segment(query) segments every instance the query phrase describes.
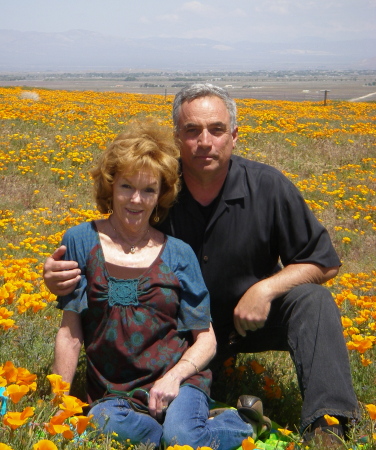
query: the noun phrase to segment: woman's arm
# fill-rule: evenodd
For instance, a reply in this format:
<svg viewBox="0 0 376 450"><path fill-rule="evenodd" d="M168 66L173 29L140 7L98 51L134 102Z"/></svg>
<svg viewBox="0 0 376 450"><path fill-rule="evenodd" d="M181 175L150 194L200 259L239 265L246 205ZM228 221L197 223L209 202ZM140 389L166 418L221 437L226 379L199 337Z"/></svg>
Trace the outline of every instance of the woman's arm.
<svg viewBox="0 0 376 450"><path fill-rule="evenodd" d="M64 311L62 321L55 340L55 355L53 367L53 373L57 374L62 376L63 381L72 383L76 369L83 340L83 334L81 324L80 315L72 311Z"/></svg>
<svg viewBox="0 0 376 450"><path fill-rule="evenodd" d="M204 369L215 355L216 351L216 339L211 323L209 329L203 330L192 330L194 343L184 354L180 361L161 378L155 382L154 387L150 390L149 407L149 411L152 417L159 419L162 417L163 411L176 396L178 395L181 383L191 376Z"/></svg>

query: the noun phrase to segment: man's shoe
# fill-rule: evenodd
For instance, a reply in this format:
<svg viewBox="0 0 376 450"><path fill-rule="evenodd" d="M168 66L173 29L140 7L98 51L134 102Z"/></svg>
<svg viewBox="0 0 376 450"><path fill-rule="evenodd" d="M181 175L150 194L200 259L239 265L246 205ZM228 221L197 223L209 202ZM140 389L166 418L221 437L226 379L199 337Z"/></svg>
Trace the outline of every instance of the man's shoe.
<svg viewBox="0 0 376 450"><path fill-rule="evenodd" d="M254 420L258 422L262 420L263 416L263 405L261 399L255 396L249 395L242 395L238 398L237 405L237 409L239 413L241 413L250 419Z"/></svg>
<svg viewBox="0 0 376 450"><path fill-rule="evenodd" d="M322 448L336 450L345 450L348 448L344 444L340 436L330 427L323 428L319 427L312 431L303 435L303 439L302 448Z"/></svg>
<svg viewBox="0 0 376 450"><path fill-rule="evenodd" d="M303 446L316 446L321 445L322 447L334 449L346 449L346 446L344 446L343 442L345 438L345 431L343 423L340 422L338 425L328 425L324 417L319 417L314 423L309 426L303 434Z"/></svg>
<svg viewBox="0 0 376 450"><path fill-rule="evenodd" d="M258 397L250 395L243 395L239 397L237 404L237 410L242 413L250 419L254 420L258 422L262 420L263 414L263 408L262 401ZM213 418L220 414L229 409L228 407L221 407L217 408L209 410L209 418Z"/></svg>
<svg viewBox="0 0 376 450"><path fill-rule="evenodd" d="M249 395L243 395L239 397L237 404L237 409L239 413L243 420L251 424L254 429L256 439L268 431L269 433L272 427L271 422L269 418L263 415L263 407L261 399L257 397Z"/></svg>

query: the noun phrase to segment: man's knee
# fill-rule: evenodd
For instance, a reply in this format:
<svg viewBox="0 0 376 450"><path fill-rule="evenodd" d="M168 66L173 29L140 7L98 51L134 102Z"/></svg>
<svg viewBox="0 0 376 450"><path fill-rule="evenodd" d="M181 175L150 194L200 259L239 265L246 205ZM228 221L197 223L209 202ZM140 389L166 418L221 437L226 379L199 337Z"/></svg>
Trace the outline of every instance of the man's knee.
<svg viewBox="0 0 376 450"><path fill-rule="evenodd" d="M295 308L301 309L308 317L316 311L322 315L326 311L329 313L333 313L339 314L339 311L329 290L324 286L311 283L313 284L305 284L294 287L286 296L285 298L288 303L293 303Z"/></svg>

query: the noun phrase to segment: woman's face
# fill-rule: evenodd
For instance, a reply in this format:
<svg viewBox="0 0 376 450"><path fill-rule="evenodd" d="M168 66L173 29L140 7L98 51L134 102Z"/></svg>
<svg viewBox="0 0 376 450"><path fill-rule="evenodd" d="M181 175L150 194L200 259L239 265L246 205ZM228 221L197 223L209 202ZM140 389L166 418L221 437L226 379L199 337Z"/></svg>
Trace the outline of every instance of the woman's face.
<svg viewBox="0 0 376 450"><path fill-rule="evenodd" d="M115 175L113 187L113 209L115 217L120 221L122 225L136 231L144 228L148 225L150 217L157 204L160 192L161 184L161 180L155 176L153 172L149 170L143 170L133 175L127 175L119 172Z"/></svg>

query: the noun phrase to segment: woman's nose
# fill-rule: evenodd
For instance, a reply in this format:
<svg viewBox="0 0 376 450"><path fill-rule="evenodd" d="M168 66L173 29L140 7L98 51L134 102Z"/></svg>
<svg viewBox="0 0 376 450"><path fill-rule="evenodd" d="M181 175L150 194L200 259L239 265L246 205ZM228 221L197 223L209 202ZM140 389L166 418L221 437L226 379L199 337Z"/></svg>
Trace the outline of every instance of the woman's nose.
<svg viewBox="0 0 376 450"><path fill-rule="evenodd" d="M141 192L138 190L134 190L134 192L133 192L131 197L131 201L136 202L140 202L141 200Z"/></svg>

